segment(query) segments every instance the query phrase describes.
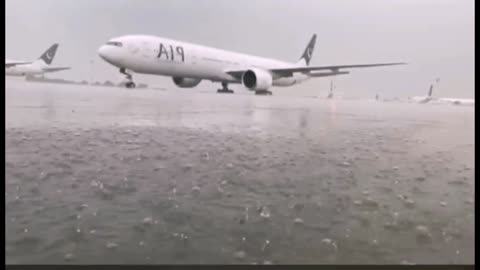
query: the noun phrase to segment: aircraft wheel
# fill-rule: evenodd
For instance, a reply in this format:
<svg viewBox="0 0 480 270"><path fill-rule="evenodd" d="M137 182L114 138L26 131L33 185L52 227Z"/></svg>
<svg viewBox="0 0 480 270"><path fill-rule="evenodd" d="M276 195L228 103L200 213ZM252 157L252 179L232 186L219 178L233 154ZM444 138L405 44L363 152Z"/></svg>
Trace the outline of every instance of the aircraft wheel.
<svg viewBox="0 0 480 270"><path fill-rule="evenodd" d="M127 83L126 84L126 88L131 89L136 87L135 83L133 82L129 82Z"/></svg>

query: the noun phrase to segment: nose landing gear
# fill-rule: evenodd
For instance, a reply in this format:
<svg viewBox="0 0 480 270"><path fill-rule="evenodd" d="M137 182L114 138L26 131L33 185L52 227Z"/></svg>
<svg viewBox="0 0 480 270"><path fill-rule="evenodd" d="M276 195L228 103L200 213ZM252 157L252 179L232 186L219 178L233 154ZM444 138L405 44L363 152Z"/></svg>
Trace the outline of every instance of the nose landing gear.
<svg viewBox="0 0 480 270"><path fill-rule="evenodd" d="M133 81L132 75L131 74L127 72L125 68L120 68L120 73L124 74L126 77L127 82L125 83L125 87L129 89L135 88L136 86L136 85Z"/></svg>
<svg viewBox="0 0 480 270"><path fill-rule="evenodd" d="M125 84L126 88L131 89L136 87L135 83L133 82L128 82Z"/></svg>

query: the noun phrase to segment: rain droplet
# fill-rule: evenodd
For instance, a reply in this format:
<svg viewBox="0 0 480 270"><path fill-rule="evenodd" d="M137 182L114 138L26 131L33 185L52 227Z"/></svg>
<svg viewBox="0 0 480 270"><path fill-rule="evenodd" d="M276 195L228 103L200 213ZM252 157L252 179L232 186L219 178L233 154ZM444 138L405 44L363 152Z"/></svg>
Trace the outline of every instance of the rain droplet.
<svg viewBox="0 0 480 270"><path fill-rule="evenodd" d="M324 240L323 238L321 242L329 245L332 243L332 240L328 238L324 238Z"/></svg>
<svg viewBox="0 0 480 270"><path fill-rule="evenodd" d="M270 218L270 214L269 210L265 207L262 207L262 209L260 215L262 217L268 219L266 218Z"/></svg>
<svg viewBox="0 0 480 270"><path fill-rule="evenodd" d="M353 204L358 206L361 205L362 205L362 201L360 200L355 200L353 203Z"/></svg>
<svg viewBox="0 0 480 270"><path fill-rule="evenodd" d="M428 227L421 225L420 225L416 227L416 231L417 239L422 240L431 240L431 236L432 237L429 229L428 228Z"/></svg>
<svg viewBox="0 0 480 270"><path fill-rule="evenodd" d="M350 163L346 161L345 161L341 163L341 166L345 167L349 167L350 165Z"/></svg>
<svg viewBox="0 0 480 270"><path fill-rule="evenodd" d="M295 224L304 224L304 223L303 219L299 218L296 218L294 221Z"/></svg>
<svg viewBox="0 0 480 270"><path fill-rule="evenodd" d="M67 253L64 257L64 259L68 261L72 260L74 256L73 255L72 253Z"/></svg>
<svg viewBox="0 0 480 270"><path fill-rule="evenodd" d="M414 206L415 203L416 202L411 199L407 199L406 201L405 199L405 205L410 208Z"/></svg>
<svg viewBox="0 0 480 270"><path fill-rule="evenodd" d="M266 240L262 248L262 251L264 251L269 244L271 242L268 240Z"/></svg>
<svg viewBox="0 0 480 270"><path fill-rule="evenodd" d="M406 260L403 260L399 263L402 265L415 265L415 263L410 262Z"/></svg>
<svg viewBox="0 0 480 270"><path fill-rule="evenodd" d="M244 251L238 251L234 253L234 257L238 259L242 259L245 258L246 255Z"/></svg>
<svg viewBox="0 0 480 270"><path fill-rule="evenodd" d="M198 195L200 192L200 187L196 186L195 185L192 189L192 193L195 195Z"/></svg>
<svg viewBox="0 0 480 270"><path fill-rule="evenodd" d="M116 243L110 242L109 243L108 242L106 246L108 249L112 249L118 247L118 245Z"/></svg>
<svg viewBox="0 0 480 270"><path fill-rule="evenodd" d="M151 225L153 222L153 218L151 217L147 217L143 219L143 224L147 225Z"/></svg>

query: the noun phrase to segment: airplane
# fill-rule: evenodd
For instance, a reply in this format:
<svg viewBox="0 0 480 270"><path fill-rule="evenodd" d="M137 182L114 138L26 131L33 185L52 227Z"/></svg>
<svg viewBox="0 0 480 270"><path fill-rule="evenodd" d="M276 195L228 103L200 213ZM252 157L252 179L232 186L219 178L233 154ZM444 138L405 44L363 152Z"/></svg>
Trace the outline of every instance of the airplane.
<svg viewBox="0 0 480 270"><path fill-rule="evenodd" d="M415 102L424 104L427 103L449 104L456 105L474 105L475 103L474 99L454 98L437 98L433 96L433 83L430 87L429 91L427 96L416 96L411 98L412 101Z"/></svg>
<svg viewBox="0 0 480 270"><path fill-rule="evenodd" d="M72 69L69 67L49 67L55 56L57 49L59 45L54 43L50 48L45 51L37 60L33 61L23 61L5 60L5 75L10 76L19 76L38 75L42 75L46 73L54 72Z"/></svg>
<svg viewBox="0 0 480 270"><path fill-rule="evenodd" d="M172 77L174 84L181 88L194 88L203 80L222 83L222 88L217 90L218 93L234 93L228 88L228 84L242 84L249 90L259 95L272 95L269 90L272 86L287 87L301 83L311 78L343 75L350 74L343 69L401 65L406 63L394 63L351 65L309 66L313 54L317 35L314 34L297 64L218 49L161 37L146 35L128 35L111 39L98 49L99 56L108 63L120 69L120 73L125 74L127 82L126 88L135 88L131 72L143 74L167 76Z"/></svg>

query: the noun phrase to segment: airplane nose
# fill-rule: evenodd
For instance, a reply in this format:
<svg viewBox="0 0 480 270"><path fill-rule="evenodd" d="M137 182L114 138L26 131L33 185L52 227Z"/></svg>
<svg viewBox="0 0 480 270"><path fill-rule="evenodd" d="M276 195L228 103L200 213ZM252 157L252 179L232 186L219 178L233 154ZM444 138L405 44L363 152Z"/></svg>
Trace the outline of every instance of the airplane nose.
<svg viewBox="0 0 480 270"><path fill-rule="evenodd" d="M108 60L108 47L104 45L102 46L98 49L98 52L99 56L105 60Z"/></svg>

